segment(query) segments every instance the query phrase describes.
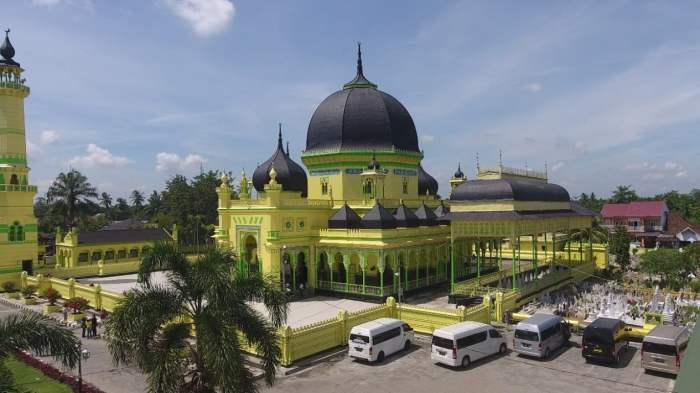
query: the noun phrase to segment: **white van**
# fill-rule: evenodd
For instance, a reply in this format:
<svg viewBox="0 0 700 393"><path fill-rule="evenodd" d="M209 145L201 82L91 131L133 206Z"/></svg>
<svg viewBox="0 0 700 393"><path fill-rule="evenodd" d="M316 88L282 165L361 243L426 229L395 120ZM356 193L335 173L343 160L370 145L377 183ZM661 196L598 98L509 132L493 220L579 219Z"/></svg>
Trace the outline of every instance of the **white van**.
<svg viewBox="0 0 700 393"><path fill-rule="evenodd" d="M542 358L549 358L552 352L565 345L569 342L570 332L568 327L560 316L542 313L537 313L529 318L517 324L514 332L513 343L513 350L520 354Z"/></svg>
<svg viewBox="0 0 700 393"><path fill-rule="evenodd" d="M454 367L460 366L466 368L473 362L496 353L505 354L507 350L505 339L500 332L490 325L482 323L467 321L436 329L433 333L431 355L431 361Z"/></svg>
<svg viewBox="0 0 700 393"><path fill-rule="evenodd" d="M407 324L401 320L390 318L380 318L375 320L356 326L351 329L348 341L348 353L350 357L366 360L370 362L376 361L381 362L388 356L403 349L408 349L414 340L414 333L412 328Z"/></svg>

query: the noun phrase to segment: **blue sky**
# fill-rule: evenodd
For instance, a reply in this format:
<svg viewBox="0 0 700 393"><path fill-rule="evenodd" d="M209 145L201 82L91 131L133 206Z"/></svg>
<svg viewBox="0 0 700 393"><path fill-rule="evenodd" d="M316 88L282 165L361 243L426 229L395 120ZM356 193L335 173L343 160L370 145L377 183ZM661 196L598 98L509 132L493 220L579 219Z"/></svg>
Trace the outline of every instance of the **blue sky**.
<svg viewBox="0 0 700 393"><path fill-rule="evenodd" d="M573 196L585 191L607 196L617 184L630 184L643 195L700 187L700 43L700 2L614 1L465 2L390 1L130 0L10 0L4 2L0 24L12 28L11 37L32 92L25 105L33 182L44 190L59 171L74 167L86 173L99 189L121 197L136 188L148 192L163 188L165 180L174 173L195 174L201 168L250 172L273 152L278 122L282 122L295 159L303 151L307 126L316 105L355 75L355 41L362 41L366 77L400 100L412 114L425 155L424 167L438 179L444 196L458 161L473 179L477 151L483 165L497 163L500 148L506 165L542 169L547 161L552 181L566 186Z"/></svg>

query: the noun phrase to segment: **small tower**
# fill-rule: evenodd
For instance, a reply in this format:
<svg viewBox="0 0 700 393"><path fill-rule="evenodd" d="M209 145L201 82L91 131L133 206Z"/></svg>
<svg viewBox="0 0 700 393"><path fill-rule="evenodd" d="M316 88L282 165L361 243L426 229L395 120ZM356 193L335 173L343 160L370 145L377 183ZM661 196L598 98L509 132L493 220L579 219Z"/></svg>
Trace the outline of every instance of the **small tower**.
<svg viewBox="0 0 700 393"><path fill-rule="evenodd" d="M221 184L216 190L218 197L219 204L217 205L221 208L226 208L229 206L231 190L229 184L229 178L225 172L221 175Z"/></svg>
<svg viewBox="0 0 700 393"><path fill-rule="evenodd" d="M28 177L30 169L27 165L24 105L25 98L29 96L30 90L22 76L23 70L14 58L15 50L9 39L9 29L7 29L5 38L0 47L0 252L0 282L14 279L22 270L31 271L33 265L37 260L37 221L33 212L33 200L37 190L35 186L29 184Z"/></svg>
<svg viewBox="0 0 700 393"><path fill-rule="evenodd" d="M239 181L239 199L244 200L246 200L250 198L249 190L248 185L248 180L245 173L245 169L241 173L241 177Z"/></svg>
<svg viewBox="0 0 700 393"><path fill-rule="evenodd" d="M458 163L458 167L456 171L450 181L451 189L452 192L460 185L464 183L466 180L466 178L464 174L461 170L461 163Z"/></svg>
<svg viewBox="0 0 700 393"><path fill-rule="evenodd" d="M369 200L384 199L384 182L385 174L376 158L376 153L373 151L372 160L367 164L367 169L362 172L361 177L362 181L363 195L365 200Z"/></svg>

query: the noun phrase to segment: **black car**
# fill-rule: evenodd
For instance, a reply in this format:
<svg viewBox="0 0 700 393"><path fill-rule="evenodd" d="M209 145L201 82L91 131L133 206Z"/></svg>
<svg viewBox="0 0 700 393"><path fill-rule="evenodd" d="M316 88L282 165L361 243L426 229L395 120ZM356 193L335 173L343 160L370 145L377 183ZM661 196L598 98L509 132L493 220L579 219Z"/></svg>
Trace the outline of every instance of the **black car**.
<svg viewBox="0 0 700 393"><path fill-rule="evenodd" d="M617 364L621 363L622 355L630 345L625 333L625 325L621 320L610 318L598 318L585 328L583 332L582 347L582 355L587 361L591 359L610 362Z"/></svg>

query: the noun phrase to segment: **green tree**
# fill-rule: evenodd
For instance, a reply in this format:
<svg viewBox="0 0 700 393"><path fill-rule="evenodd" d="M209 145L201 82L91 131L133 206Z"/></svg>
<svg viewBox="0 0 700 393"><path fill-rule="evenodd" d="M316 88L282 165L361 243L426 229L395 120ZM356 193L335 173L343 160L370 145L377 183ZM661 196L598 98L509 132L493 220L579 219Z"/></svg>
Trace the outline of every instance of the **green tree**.
<svg viewBox="0 0 700 393"><path fill-rule="evenodd" d="M74 368L78 362L79 352L79 340L70 330L65 328L52 318L35 313L23 312L8 315L0 319L0 392L20 392L24 391L14 386L11 372L5 365L5 360L17 350L22 350L53 354L54 358L67 368Z"/></svg>
<svg viewBox="0 0 700 393"><path fill-rule="evenodd" d="M610 201L614 203L627 203L638 200L639 198L635 191L632 189L631 185L620 185L614 190Z"/></svg>
<svg viewBox="0 0 700 393"><path fill-rule="evenodd" d="M610 253L615 256L615 260L622 270L626 271L630 263L630 236L625 226L617 225L614 230L612 238L610 242Z"/></svg>
<svg viewBox="0 0 700 393"><path fill-rule="evenodd" d="M697 265L691 258L675 249L660 248L655 250L651 250L645 253L641 257L640 270L648 274L662 277L663 284L675 290L677 290L688 284L689 280L689 274L694 273L697 269Z"/></svg>
<svg viewBox="0 0 700 393"><path fill-rule="evenodd" d="M143 209L145 198L143 194L143 193L138 190L133 190L130 196L130 199L135 212L139 212Z"/></svg>
<svg viewBox="0 0 700 393"><path fill-rule="evenodd" d="M604 227L600 225L600 221L595 218L590 229L580 229L574 230L571 234L571 239L575 241L584 241L588 242L590 238L593 243L607 243L609 239L609 234L608 230Z"/></svg>
<svg viewBox="0 0 700 393"><path fill-rule="evenodd" d="M149 220L156 216L160 212L162 203L161 196L155 189L148 199L146 209L146 215Z"/></svg>
<svg viewBox="0 0 700 393"><path fill-rule="evenodd" d="M110 194L106 192L102 192L99 197L99 203L106 217L110 218L110 210L112 206L113 200Z"/></svg>
<svg viewBox="0 0 700 393"><path fill-rule="evenodd" d="M50 204L56 205L65 211L65 219L64 224L67 226L73 226L77 224L77 220L82 215L90 213L95 209L96 205L93 200L98 196L96 188L89 183L86 177L77 170L74 169L66 173L61 172L50 186L47 192L47 199Z"/></svg>
<svg viewBox="0 0 700 393"><path fill-rule="evenodd" d="M118 304L106 323L109 350L116 365L135 365L146 374L150 392L257 392L257 387L250 371L246 368L241 347L247 344L254 346L261 357L266 382L269 386L274 382L276 367L280 362L280 350L277 344L277 329L286 321L287 305L285 295L262 277L244 277L235 273L233 256L229 252L212 247L194 263L188 262L185 255L171 244L162 243L156 245L142 261L139 271L139 286L128 292ZM157 270L165 270L169 286L157 285L150 281L151 273ZM269 314L269 320L250 306L250 300L263 302Z"/></svg>
<svg viewBox="0 0 700 393"><path fill-rule="evenodd" d="M116 199L116 203L113 212L113 218L116 220L125 220L131 216L131 209L126 199L120 197Z"/></svg>

